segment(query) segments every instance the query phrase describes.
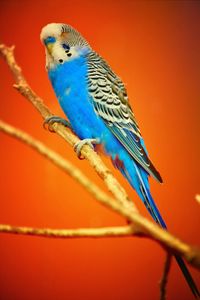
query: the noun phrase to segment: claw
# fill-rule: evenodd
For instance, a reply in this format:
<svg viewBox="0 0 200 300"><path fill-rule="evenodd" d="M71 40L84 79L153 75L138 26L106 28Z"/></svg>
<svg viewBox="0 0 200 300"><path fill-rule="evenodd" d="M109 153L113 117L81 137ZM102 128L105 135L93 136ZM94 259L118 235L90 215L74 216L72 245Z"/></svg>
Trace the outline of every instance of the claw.
<svg viewBox="0 0 200 300"><path fill-rule="evenodd" d="M71 127L70 123L66 120L60 117L56 116L54 116L46 118L43 124L44 129L47 129L46 126L47 125L48 125L48 130L51 132L55 132L53 128L52 127L53 124L56 123L62 124L67 127L70 128L71 128Z"/></svg>
<svg viewBox="0 0 200 300"><path fill-rule="evenodd" d="M81 156L81 152L82 148L84 145L89 145L94 151L94 145L98 144L100 143L99 139L84 139L80 141L79 141L74 145L74 149L79 159L83 159L85 158Z"/></svg>

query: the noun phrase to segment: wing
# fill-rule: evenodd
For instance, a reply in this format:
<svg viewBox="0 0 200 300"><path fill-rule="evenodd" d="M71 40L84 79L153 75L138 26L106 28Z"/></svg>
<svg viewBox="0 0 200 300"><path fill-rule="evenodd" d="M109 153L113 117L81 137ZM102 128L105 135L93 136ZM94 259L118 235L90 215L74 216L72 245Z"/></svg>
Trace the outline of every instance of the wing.
<svg viewBox="0 0 200 300"><path fill-rule="evenodd" d="M120 78L116 76L107 63L95 52L91 52L88 56L88 79L89 92L91 96L95 112L100 116L111 131L129 153L146 171L160 182L162 182L162 179L158 171L157 171L148 157L143 145L142 137L137 123L131 108L129 104L126 90Z"/></svg>

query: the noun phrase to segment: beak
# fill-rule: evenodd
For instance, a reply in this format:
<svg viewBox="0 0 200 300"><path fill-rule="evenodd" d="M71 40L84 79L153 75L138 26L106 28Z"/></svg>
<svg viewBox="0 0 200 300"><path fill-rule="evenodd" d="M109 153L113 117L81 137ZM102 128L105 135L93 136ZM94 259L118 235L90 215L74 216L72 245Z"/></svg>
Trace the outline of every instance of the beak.
<svg viewBox="0 0 200 300"><path fill-rule="evenodd" d="M48 43L46 46L47 50L50 55L52 54L53 47L53 43Z"/></svg>
<svg viewBox="0 0 200 300"><path fill-rule="evenodd" d="M46 46L47 49L50 55L51 55L53 47L53 45L56 41L55 37L50 36L48 37L43 41Z"/></svg>

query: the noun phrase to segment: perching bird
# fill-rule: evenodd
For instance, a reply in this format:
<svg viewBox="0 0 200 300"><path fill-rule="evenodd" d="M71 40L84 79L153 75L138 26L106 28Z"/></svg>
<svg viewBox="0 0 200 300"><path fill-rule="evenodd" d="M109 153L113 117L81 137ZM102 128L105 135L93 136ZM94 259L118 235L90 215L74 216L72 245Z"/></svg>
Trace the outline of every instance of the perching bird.
<svg viewBox="0 0 200 300"><path fill-rule="evenodd" d="M114 164L128 181L138 194L147 208L154 220L161 226L166 229L166 225L157 208L151 195L147 176L152 175L157 181L162 182L162 178L148 157L144 142L134 115L129 103L126 89L122 81L112 70L106 61L93 50L88 43L80 33L69 25L52 23L43 28L41 34L41 39L45 47L46 57L46 66L49 77L59 102L70 123L71 128L79 137L82 141L76 146L77 153L80 154L81 147L86 143L92 147L96 144L102 144L106 154L111 157ZM198 290L182 258L177 255L175 257L195 297L200 295ZM68 122L58 117L53 117L47 120L47 123L60 122L68 126Z"/></svg>

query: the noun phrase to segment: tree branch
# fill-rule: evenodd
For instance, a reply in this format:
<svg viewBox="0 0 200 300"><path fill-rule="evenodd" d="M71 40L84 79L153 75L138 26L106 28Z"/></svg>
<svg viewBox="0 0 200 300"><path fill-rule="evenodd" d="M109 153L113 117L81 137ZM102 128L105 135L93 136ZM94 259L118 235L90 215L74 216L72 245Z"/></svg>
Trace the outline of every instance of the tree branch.
<svg viewBox="0 0 200 300"><path fill-rule="evenodd" d="M105 193L96 185L87 178L81 171L60 155L55 152L46 146L41 142L32 137L23 131L11 126L8 124L0 120L0 131L1 131L11 136L16 138L34 149L39 153L48 159L56 165L62 170L66 173L72 177L82 185L88 191L101 203L127 218L134 223L134 232L129 232L129 236L133 234L138 236L149 237L154 239L158 241L166 248L171 248L172 252L178 252L186 256L190 253L191 249L185 244L174 237L153 223L149 221L137 213L132 213L129 209L124 207L115 201ZM33 232L35 230L30 228L29 230ZM19 228L19 233L21 232ZM4 226L3 224L0 226ZM18 227L14 227L15 229ZM10 232L12 233L12 229Z"/></svg>
<svg viewBox="0 0 200 300"><path fill-rule="evenodd" d="M68 229L59 229L41 228L37 228L13 226L5 224L0 224L0 233L9 233L13 234L30 235L46 237L61 238L89 238L112 237L124 237L132 235L134 232L134 230L132 226L125 226L97 228L90 228Z"/></svg>
<svg viewBox="0 0 200 300"><path fill-rule="evenodd" d="M168 278L170 270L172 258L172 256L169 252L168 254L167 252L165 261L164 266L163 273L160 283L160 300L166 300L166 289L168 281Z"/></svg>
<svg viewBox="0 0 200 300"><path fill-rule="evenodd" d="M200 203L200 194L196 194L195 199L196 200L199 205Z"/></svg>
<svg viewBox="0 0 200 300"><path fill-rule="evenodd" d="M99 175L104 181L111 192L118 201L114 201L108 197L106 198L98 198L97 200L103 204L127 219L134 224L134 233L140 236L149 237L158 242L171 253L182 255L190 264L199 269L200 269L200 250L189 245L183 242L168 232L162 229L139 214L135 206L129 200L125 191L107 168L102 162L99 156L88 146L84 146L81 153L90 163ZM13 53L13 47L9 48L1 44L0 48L0 52L5 59L16 79L17 84L15 86L25 98L29 100L34 105L44 118L46 118L52 115L49 110L44 104L40 97L35 94L27 83L22 74L20 68L16 63ZM61 124L53 124L53 129L71 145L73 145L79 140L74 134L70 132Z"/></svg>

